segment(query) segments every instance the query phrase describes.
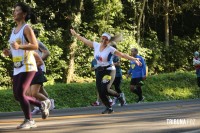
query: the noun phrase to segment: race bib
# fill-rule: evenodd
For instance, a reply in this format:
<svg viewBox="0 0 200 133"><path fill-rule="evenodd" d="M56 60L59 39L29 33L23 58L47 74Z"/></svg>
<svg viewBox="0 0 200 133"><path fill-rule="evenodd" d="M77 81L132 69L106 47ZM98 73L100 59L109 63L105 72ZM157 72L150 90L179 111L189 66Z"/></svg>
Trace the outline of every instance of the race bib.
<svg viewBox="0 0 200 133"><path fill-rule="evenodd" d="M22 60L22 56L15 56L17 57L13 57L13 62L21 62Z"/></svg>
<svg viewBox="0 0 200 133"><path fill-rule="evenodd" d="M105 75L103 78L103 80L111 80L111 76L109 75Z"/></svg>
<svg viewBox="0 0 200 133"><path fill-rule="evenodd" d="M135 64L132 64L131 67L133 70L135 68Z"/></svg>

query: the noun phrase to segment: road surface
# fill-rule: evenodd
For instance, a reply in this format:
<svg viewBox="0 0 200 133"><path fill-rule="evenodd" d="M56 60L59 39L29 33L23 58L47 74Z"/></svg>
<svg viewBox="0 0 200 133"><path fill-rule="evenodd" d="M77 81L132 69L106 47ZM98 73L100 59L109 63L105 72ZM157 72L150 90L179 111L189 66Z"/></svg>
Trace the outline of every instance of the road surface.
<svg viewBox="0 0 200 133"><path fill-rule="evenodd" d="M191 100L185 100L162 102L143 103L137 104L131 104L123 107L115 106L113 107L115 111L113 114L100 114L103 109L104 111L104 106L66 109L54 110L50 112L50 117L46 120L42 120L40 115L33 116L36 122L38 127L33 129L25 130L17 130L16 127L18 125L22 122L23 118L22 112L0 113L0 133L11 133L18 132L23 133L27 132L32 133L92 133L188 133L200 133L200 99L195 99Z"/></svg>

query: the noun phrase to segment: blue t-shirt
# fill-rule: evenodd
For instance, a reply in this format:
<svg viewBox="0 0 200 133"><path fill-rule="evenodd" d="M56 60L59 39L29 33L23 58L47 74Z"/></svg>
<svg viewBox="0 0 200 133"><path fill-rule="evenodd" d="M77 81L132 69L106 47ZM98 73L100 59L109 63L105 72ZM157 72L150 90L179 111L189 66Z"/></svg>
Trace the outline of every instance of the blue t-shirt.
<svg viewBox="0 0 200 133"><path fill-rule="evenodd" d="M141 63L142 63L142 66L138 66L135 62L136 61L130 61L130 68L128 72L128 74L132 74L132 78L142 78L146 76L146 64L144 60L141 56L138 55L134 58L139 58Z"/></svg>
<svg viewBox="0 0 200 133"><path fill-rule="evenodd" d="M116 77L122 77L122 71L120 66L115 66L116 68ZM113 55L113 62L115 63L120 62L120 58L117 56Z"/></svg>

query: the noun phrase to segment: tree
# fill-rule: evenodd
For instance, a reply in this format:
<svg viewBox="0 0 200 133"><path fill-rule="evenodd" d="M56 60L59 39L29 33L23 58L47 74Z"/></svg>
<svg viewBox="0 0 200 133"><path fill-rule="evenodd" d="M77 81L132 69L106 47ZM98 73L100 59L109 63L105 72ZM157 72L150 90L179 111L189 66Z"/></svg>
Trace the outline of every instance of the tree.
<svg viewBox="0 0 200 133"><path fill-rule="evenodd" d="M137 34L136 32L137 43L140 44L140 39L141 33L140 35L141 29L142 18L144 13L145 5L147 1L148 0L143 0L142 5L142 7L139 12L139 17L137 23Z"/></svg>
<svg viewBox="0 0 200 133"><path fill-rule="evenodd" d="M164 0L165 5L164 3L165 7L165 13L164 17L165 23L165 45L168 46L169 46L169 0Z"/></svg>

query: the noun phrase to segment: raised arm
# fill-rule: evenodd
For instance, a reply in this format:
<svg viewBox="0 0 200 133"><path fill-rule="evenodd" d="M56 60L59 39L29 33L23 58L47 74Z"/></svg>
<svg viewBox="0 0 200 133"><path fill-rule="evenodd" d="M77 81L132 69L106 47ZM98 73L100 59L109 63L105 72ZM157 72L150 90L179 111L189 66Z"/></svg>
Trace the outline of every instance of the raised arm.
<svg viewBox="0 0 200 133"><path fill-rule="evenodd" d="M118 51L117 49L114 54L119 57L124 58L130 60L135 61L137 65L141 66L143 64L138 60L140 59L135 58L123 53Z"/></svg>
<svg viewBox="0 0 200 133"><path fill-rule="evenodd" d="M72 35L76 37L77 39L81 41L86 45L92 48L93 48L93 42L83 37L76 33L76 31L72 29L70 29Z"/></svg>

